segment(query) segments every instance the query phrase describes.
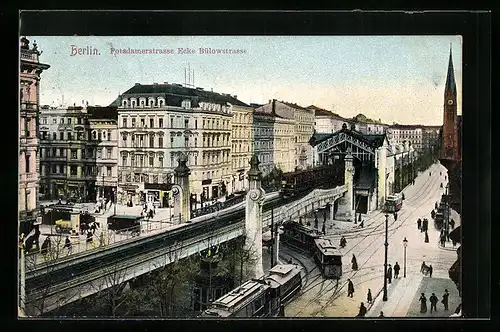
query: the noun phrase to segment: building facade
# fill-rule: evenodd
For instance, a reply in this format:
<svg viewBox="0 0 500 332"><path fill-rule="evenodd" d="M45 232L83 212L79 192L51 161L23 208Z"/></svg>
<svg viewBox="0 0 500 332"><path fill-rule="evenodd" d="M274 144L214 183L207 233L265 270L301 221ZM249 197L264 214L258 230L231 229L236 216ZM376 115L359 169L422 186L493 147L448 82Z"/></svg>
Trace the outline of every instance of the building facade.
<svg viewBox="0 0 500 332"><path fill-rule="evenodd" d="M81 202L95 202L98 197L113 198L111 194L116 186L116 158L117 154L116 139L117 134L116 121L112 119L116 116L116 108L75 106L57 107L42 106L40 114L40 134L41 166L40 171L41 177L40 190L41 196L45 199L69 199ZM102 187L103 179L107 190L103 194ZM107 176L109 169L114 176Z"/></svg>
<svg viewBox="0 0 500 332"><path fill-rule="evenodd" d="M231 151L232 144L231 139L232 130L233 106L249 106L229 95L205 91L201 88L190 88L177 84L162 84L142 85L138 83L119 97L118 120L119 141L118 146L119 153L118 168L118 201L138 204L142 201L154 200L165 206L171 203L170 189L173 179L174 168L178 166L178 158L181 153L188 157L188 166L191 170L190 181L190 190L192 195L198 202L219 197L228 193L228 186L232 183L233 175Z"/></svg>
<svg viewBox="0 0 500 332"><path fill-rule="evenodd" d="M95 151L95 154L95 187L95 199L97 202L99 198L107 198L114 202L116 197L118 174L118 144L117 109L114 107L102 108L104 107L88 107L88 124L91 137L87 144L87 151L91 151L93 157Z"/></svg>
<svg viewBox="0 0 500 332"><path fill-rule="evenodd" d="M422 150L427 151L425 150L432 152L432 153L437 149L438 149L440 145L439 138L439 134L441 127L442 126L422 126Z"/></svg>
<svg viewBox="0 0 500 332"><path fill-rule="evenodd" d="M39 175L40 165L38 143L39 131L38 124L39 102L40 74L51 66L39 62L40 53L35 42L30 49L29 40L23 36L20 42L20 106L19 131L20 135L19 148L19 186L18 199L19 222L20 232L27 234L34 224L40 223L40 219L37 220L38 214L38 205Z"/></svg>
<svg viewBox="0 0 500 332"><path fill-rule="evenodd" d="M313 149L309 142L314 132L315 112L314 110L305 108L298 105L273 99L269 101L269 103L262 106L256 110L261 113L274 114L278 117L277 118L293 120L294 126L294 148L293 165L296 170L300 168L304 169L313 165ZM289 133L278 132L278 135L286 136Z"/></svg>
<svg viewBox="0 0 500 332"><path fill-rule="evenodd" d="M246 190L248 187L248 181L246 177L246 173L250 168L249 162L252 154L253 144L252 140L253 134L253 114L254 108L237 105L233 106L233 115L231 123L231 129L232 133L231 146L232 171L231 192L238 192Z"/></svg>
<svg viewBox="0 0 500 332"><path fill-rule="evenodd" d="M423 130L422 126L416 125L406 125L394 124L387 129L387 135L390 142L394 145L399 145L404 143L402 142L410 142L414 150L422 152L423 148Z"/></svg>
<svg viewBox="0 0 500 332"><path fill-rule="evenodd" d="M333 133L337 131L342 129L342 125L345 123L350 123L350 121L334 113L324 109L318 107L313 105L307 107L307 109L313 110L315 115L314 130L319 133Z"/></svg>

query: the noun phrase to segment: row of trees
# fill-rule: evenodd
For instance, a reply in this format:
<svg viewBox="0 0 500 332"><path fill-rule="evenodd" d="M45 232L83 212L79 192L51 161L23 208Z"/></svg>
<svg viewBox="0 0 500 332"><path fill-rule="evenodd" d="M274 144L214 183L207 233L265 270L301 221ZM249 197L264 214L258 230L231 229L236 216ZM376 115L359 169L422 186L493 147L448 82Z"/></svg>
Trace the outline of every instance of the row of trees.
<svg viewBox="0 0 500 332"><path fill-rule="evenodd" d="M189 293L192 294L195 278L200 271L200 256L194 255L183 258L184 254L182 244L179 243L163 257L171 263L166 265L159 264L157 268L147 274L132 280L125 280L128 270L117 264L101 269L106 274L100 281L100 285L90 283L85 286L92 290L94 294L73 303L64 305L68 298L75 295L67 292L56 299L48 296L54 288L48 281L46 287L36 295L38 300L31 303L32 308L31 315L56 316L106 316L110 317L141 316L156 316L169 317L189 314L192 305ZM244 248L244 236L219 247L223 257L220 268L227 270L235 285L239 285L246 280L245 266L252 265L252 249ZM50 252L51 260L65 254L62 246L58 246ZM50 274L50 260L43 263ZM46 312L49 305L55 305L57 309ZM208 237L209 247L213 245L213 237ZM27 264L27 268L33 268L33 265Z"/></svg>

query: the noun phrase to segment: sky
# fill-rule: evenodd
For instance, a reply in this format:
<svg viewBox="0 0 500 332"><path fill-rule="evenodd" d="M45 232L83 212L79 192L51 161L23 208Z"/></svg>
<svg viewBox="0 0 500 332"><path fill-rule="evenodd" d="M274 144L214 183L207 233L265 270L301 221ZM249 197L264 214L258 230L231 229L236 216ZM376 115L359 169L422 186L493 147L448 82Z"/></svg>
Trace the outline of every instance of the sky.
<svg viewBox="0 0 500 332"><path fill-rule="evenodd" d="M52 66L41 74L40 104L61 105L81 104L84 99L91 105L108 105L136 83L147 84L162 82L185 84L185 67L194 70L194 86L236 96L243 102L262 104L274 99L295 103L305 107L312 105L331 110L344 117L352 117L360 113L385 123L440 125L443 121L444 89L451 45L458 93L457 97L458 113L461 114L462 62L462 36L153 36L113 37L61 36L27 36L31 43L35 40L41 52L40 61ZM171 49L174 54L112 54L112 49ZM199 48L244 50L239 54L200 54ZM72 55L77 48L98 51L97 55ZM179 48L196 50L194 54L179 53Z"/></svg>

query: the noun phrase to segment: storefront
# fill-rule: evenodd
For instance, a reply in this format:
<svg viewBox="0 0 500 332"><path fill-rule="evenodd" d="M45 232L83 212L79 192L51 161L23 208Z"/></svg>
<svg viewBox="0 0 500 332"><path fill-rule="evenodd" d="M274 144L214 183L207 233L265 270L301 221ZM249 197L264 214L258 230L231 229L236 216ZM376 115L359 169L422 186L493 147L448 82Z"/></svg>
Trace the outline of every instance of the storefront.
<svg viewBox="0 0 500 332"><path fill-rule="evenodd" d="M134 205L136 205L140 204L140 197L138 192L139 186L137 185L122 185L118 187L118 203L122 205L127 205L131 203Z"/></svg>
<svg viewBox="0 0 500 332"><path fill-rule="evenodd" d="M152 202L156 207L169 207L170 191L171 193L172 184L168 183L164 184L152 183L145 183L144 188L145 199L147 203Z"/></svg>

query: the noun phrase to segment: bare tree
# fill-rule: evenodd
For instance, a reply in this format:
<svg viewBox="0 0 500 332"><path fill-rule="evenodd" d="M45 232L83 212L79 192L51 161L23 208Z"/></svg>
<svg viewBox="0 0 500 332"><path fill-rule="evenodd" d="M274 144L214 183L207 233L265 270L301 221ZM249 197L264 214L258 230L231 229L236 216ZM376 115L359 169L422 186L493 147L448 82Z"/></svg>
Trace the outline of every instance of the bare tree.
<svg viewBox="0 0 500 332"><path fill-rule="evenodd" d="M152 272L153 279L151 285L151 290L160 308L160 312L162 316L172 316L177 308L176 306L178 297L182 290L182 285L186 282L191 281L196 270L196 260L191 257L181 259L183 253L182 244L177 242L165 256L165 265Z"/></svg>
<svg viewBox="0 0 500 332"><path fill-rule="evenodd" d="M240 285L246 281L250 275L249 267L256 263L255 255L256 249L254 246L249 247L245 248L245 237L240 237L225 246L224 253L224 259L228 265L230 271L235 282L235 284Z"/></svg>
<svg viewBox="0 0 500 332"><path fill-rule="evenodd" d="M29 253L25 255L25 269L27 274L36 270L42 270L45 272L39 280L40 287L33 289L26 289L26 301L25 305L27 313L31 315L43 315L48 313L48 309L52 310L59 307L63 306L73 293L69 291L62 292L57 295L50 295L55 289L53 282L52 274L55 270L54 266L58 259L68 255L71 249L65 246L66 240L63 236L51 236L46 239L42 245L40 252Z"/></svg>

